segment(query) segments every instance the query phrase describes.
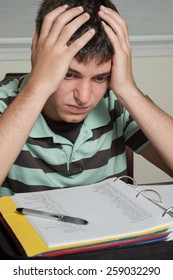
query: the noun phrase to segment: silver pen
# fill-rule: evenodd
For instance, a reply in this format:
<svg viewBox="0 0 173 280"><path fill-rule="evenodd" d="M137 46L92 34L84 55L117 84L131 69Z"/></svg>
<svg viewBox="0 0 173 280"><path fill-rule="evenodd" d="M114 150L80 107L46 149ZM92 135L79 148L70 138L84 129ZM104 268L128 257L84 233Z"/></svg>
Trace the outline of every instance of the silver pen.
<svg viewBox="0 0 173 280"><path fill-rule="evenodd" d="M54 219L54 220L56 219L60 221L72 223L76 224L85 225L89 222L88 221L84 219L76 217L69 216L61 214L53 213L40 210L27 208L16 208L16 211L24 215L29 215L36 216L41 218Z"/></svg>

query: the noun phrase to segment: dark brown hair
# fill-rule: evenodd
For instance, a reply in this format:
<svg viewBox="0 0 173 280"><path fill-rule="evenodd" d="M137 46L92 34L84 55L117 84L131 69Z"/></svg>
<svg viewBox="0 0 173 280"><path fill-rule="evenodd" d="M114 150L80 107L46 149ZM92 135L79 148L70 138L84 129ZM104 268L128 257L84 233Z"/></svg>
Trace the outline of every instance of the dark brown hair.
<svg viewBox="0 0 173 280"><path fill-rule="evenodd" d="M75 32L71 38L70 42L74 41L91 28L95 29L96 33L92 39L79 51L75 57L79 63L85 63L89 60L94 59L96 60L98 64L106 62L111 59L114 53L113 47L110 41L103 28L100 17L98 15L99 7L102 5L109 7L117 12L118 12L116 8L112 2L108 0L43 0L39 9L36 19L36 29L40 32L43 20L46 15L53 10L59 6L67 4L69 9L73 7L80 6L84 7L84 11L90 13L90 19Z"/></svg>

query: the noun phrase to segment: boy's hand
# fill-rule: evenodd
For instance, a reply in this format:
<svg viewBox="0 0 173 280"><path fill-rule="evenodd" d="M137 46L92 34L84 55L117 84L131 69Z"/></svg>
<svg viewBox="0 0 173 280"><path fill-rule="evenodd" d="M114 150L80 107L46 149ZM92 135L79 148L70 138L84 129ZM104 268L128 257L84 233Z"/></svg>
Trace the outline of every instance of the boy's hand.
<svg viewBox="0 0 173 280"><path fill-rule="evenodd" d="M108 36L114 48L115 53L112 60L112 70L110 82L110 86L120 99L126 94L130 91L129 90L135 87L135 83L133 77L132 70L131 53L131 49L128 36L128 32L126 22L121 18L119 14L112 10L112 9L101 6L100 8L99 15L103 21L103 25Z"/></svg>
<svg viewBox="0 0 173 280"><path fill-rule="evenodd" d="M82 7L77 7L66 10L68 6L61 6L49 13L44 19L41 30L40 35L36 32L33 39L32 48L32 68L31 75L29 81L30 85L45 94L49 97L56 90L63 79L67 72L72 59L77 53L93 36L95 32L94 30L89 30L77 40L73 42L68 46L68 43L72 35L89 19L89 15L84 13Z"/></svg>

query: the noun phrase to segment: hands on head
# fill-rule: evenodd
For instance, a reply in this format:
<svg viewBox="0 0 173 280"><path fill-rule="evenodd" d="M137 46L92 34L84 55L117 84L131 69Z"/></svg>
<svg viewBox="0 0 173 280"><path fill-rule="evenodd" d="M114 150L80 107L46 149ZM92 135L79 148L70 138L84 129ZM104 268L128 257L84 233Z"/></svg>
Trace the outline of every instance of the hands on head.
<svg viewBox="0 0 173 280"><path fill-rule="evenodd" d="M122 17L117 13L111 9L101 6L100 8L99 15L103 21L102 20L104 27L105 31L109 38L113 46L115 53L112 59L112 74L110 82L110 86L117 95L126 94L129 90L129 89L135 85L132 72L131 51L131 47L129 41L128 31L128 27L126 23Z"/></svg>
<svg viewBox="0 0 173 280"><path fill-rule="evenodd" d="M76 55L96 34L94 27L84 32L78 39L70 41L73 34L90 19L90 15L84 11L83 6L75 7L68 9L67 5L56 8L45 16L40 31L40 35L37 31L33 39L32 50L32 69L31 78L32 82L36 80L46 89L48 87L47 93L52 94L58 87L65 76L72 60ZM112 73L110 81L110 85L114 92L120 94L127 91L127 88L134 85L131 64L131 50L128 37L127 25L117 12L109 8L100 5L100 9L98 12L98 16L101 20L109 41L110 41L114 50L114 55L111 57L112 61Z"/></svg>

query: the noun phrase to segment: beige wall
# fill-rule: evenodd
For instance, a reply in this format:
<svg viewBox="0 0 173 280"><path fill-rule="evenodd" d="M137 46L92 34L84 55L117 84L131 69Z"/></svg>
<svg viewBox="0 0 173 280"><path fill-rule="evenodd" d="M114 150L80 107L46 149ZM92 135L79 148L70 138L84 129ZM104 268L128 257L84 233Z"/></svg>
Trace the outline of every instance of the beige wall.
<svg viewBox="0 0 173 280"><path fill-rule="evenodd" d="M144 93L148 95L160 106L166 111L173 116L173 57L134 57L133 62L134 75L137 83L139 87ZM135 155L135 177L138 183L156 182L163 181L171 181L172 179L146 161L138 155ZM7 72L26 72L30 71L30 63L27 61L22 61L18 62L14 61L0 61L0 79L2 79Z"/></svg>
<svg viewBox="0 0 173 280"><path fill-rule="evenodd" d="M0 61L0 79L1 81L4 77L6 73L20 72L21 73L29 72L30 70L30 62L28 61Z"/></svg>
<svg viewBox="0 0 173 280"><path fill-rule="evenodd" d="M134 74L137 83L141 90L146 94L150 96L150 98L167 112L173 116L173 57L146 57L144 58L135 58L133 61L134 70ZM171 181L172 179L166 175L157 168L147 162L142 158L138 155L135 155L135 177L138 183L143 183L152 182L167 181Z"/></svg>

